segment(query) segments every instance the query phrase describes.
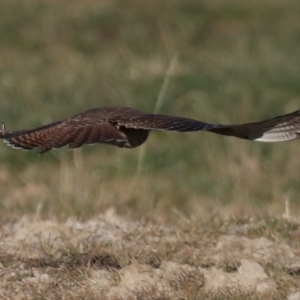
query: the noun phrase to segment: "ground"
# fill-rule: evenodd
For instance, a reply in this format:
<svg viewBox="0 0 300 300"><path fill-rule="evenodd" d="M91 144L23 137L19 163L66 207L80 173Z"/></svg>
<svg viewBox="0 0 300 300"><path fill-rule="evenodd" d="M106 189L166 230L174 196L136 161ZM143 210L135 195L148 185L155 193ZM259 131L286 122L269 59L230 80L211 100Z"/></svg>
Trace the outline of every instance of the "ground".
<svg viewBox="0 0 300 300"><path fill-rule="evenodd" d="M272 218L261 220L241 220L237 222L231 219L223 222L222 226L215 219L205 225L190 221L179 221L176 226L168 227L153 223L145 223L129 221L116 215L112 207L104 213L84 222L70 219L63 223L52 220L44 221L35 218L25 217L17 223L8 223L2 227L0 239L1 249L0 257L1 267L0 296L5 299L99 299L101 294L101 299L242 299L300 299L300 256L299 245L300 221L286 216L279 219Z"/></svg>

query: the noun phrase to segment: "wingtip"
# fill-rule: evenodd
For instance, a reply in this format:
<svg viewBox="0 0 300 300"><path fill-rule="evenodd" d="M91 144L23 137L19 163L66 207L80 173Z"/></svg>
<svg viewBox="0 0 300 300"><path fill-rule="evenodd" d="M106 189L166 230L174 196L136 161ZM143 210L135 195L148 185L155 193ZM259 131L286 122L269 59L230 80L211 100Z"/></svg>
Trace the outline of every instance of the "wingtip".
<svg viewBox="0 0 300 300"><path fill-rule="evenodd" d="M2 122L2 130L0 131L5 132L6 130L5 122Z"/></svg>

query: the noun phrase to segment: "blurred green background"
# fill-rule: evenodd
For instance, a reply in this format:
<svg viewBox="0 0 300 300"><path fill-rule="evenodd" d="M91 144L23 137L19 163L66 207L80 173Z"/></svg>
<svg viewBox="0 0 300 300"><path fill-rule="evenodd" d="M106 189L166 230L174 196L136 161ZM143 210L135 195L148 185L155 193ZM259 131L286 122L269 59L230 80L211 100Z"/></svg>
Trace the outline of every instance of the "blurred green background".
<svg viewBox="0 0 300 300"><path fill-rule="evenodd" d="M68 117L90 108L105 106L130 106L151 113L159 100L159 112L219 123L241 123L260 120L300 109L300 2L296 0L277 1L205 0L126 1L100 0L12 0L0 2L0 119L5 121L8 130L30 128ZM84 220L113 206L119 214L132 218L176 221L177 217L200 219L216 214L243 215L284 212L284 200L289 199L293 211L299 211L300 173L299 142L276 144L256 143L199 132L186 134L153 132L144 147L129 150L103 145L87 147L74 151L56 150L41 156L34 152L22 152L0 145L0 215L2 219L18 218L26 214L63 220L71 216Z"/></svg>

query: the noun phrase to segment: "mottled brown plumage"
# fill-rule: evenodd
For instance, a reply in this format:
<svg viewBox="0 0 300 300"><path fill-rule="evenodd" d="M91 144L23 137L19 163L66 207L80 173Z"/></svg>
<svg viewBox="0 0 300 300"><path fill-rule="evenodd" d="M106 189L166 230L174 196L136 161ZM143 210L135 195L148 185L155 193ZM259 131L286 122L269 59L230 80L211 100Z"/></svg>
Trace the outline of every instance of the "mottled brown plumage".
<svg viewBox="0 0 300 300"><path fill-rule="evenodd" d="M225 125L211 124L192 119L179 117L156 114L147 114L135 109L123 107L113 107L109 108L101 108L88 110L65 120L56 122L30 130L6 131L4 123L0 132L0 138L13 147L25 150L30 150L36 148L40 148L40 153L44 153L54 148L58 148L68 145L69 149L77 148L85 144L103 143L128 148L133 148L142 144L146 141L151 130L162 130L183 132L196 131L208 131L223 135L232 136L244 139L268 142L279 142L297 139L300 137L300 111L296 111L292 113L274 118L266 121L236 125Z"/></svg>

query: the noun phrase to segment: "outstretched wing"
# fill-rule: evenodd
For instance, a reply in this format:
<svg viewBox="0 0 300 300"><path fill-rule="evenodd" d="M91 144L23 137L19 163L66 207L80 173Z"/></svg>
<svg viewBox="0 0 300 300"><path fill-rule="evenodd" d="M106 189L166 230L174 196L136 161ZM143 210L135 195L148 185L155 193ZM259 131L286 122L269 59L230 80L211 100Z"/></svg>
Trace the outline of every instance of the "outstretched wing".
<svg viewBox="0 0 300 300"><path fill-rule="evenodd" d="M209 130L221 125L216 125L203 122L192 119L180 117L172 116L157 114L141 114L141 115L130 118L126 115L125 117L121 115L114 118L110 121L117 123L119 126L123 126L127 128L139 129L150 130L162 130L184 132L192 131Z"/></svg>
<svg viewBox="0 0 300 300"><path fill-rule="evenodd" d="M24 150L30 150L36 148L40 148L40 153L44 153L54 148L59 148L68 145L69 149L77 148L85 144L106 143L120 146L125 142L126 138L124 134L115 128L112 124L105 122L98 122L81 119L78 120L71 119L64 121L56 122L31 130L10 131L0 130L0 138L4 139L5 142L15 148L20 148Z"/></svg>
<svg viewBox="0 0 300 300"><path fill-rule="evenodd" d="M202 130L212 132L223 135L232 136L243 139L254 140L265 142L282 142L296 139L300 137L300 111L294 111L296 112L259 122L250 123L235 125L227 125L211 124L187 118L178 117L154 114L146 114L129 119L122 119L122 117L118 118L117 123L128 128L151 130L155 129L159 130L178 131L197 131Z"/></svg>
<svg viewBox="0 0 300 300"><path fill-rule="evenodd" d="M39 147L41 148L41 152L46 152L47 148L46 143L49 143L49 140L55 140L56 133L58 128L62 122L55 122L35 129L29 130L6 131L4 123L0 132L0 138L5 140L3 141L14 148L19 148L25 150L30 150Z"/></svg>
<svg viewBox="0 0 300 300"><path fill-rule="evenodd" d="M244 139L253 140L264 142L281 142L294 140L300 138L300 110L291 113L267 120L259 122L249 123L237 125L230 125L209 129L209 131L223 135L232 136Z"/></svg>

